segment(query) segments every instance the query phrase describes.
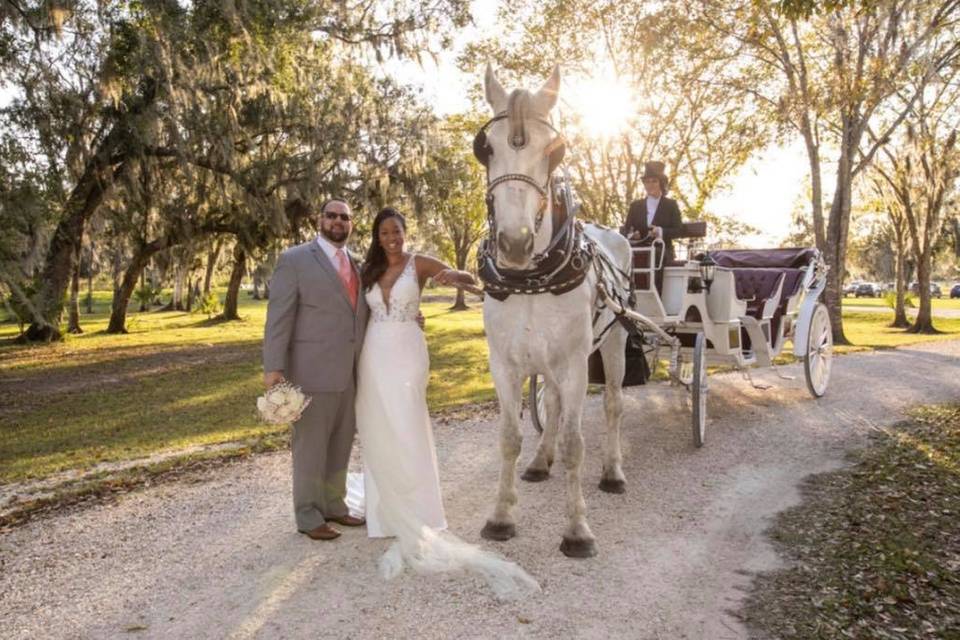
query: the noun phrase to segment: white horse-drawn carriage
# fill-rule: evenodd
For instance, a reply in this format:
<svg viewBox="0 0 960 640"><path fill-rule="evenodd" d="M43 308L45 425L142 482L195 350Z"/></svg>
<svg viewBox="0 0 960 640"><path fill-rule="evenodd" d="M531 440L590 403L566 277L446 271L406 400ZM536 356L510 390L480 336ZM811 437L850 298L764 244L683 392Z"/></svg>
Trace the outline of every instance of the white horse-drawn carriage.
<svg viewBox="0 0 960 640"><path fill-rule="evenodd" d="M480 535L501 542L516 535L516 468L522 441L523 382L530 379L531 409L541 433L536 452L521 477L528 481L546 481L559 448L565 469L567 524L559 549L570 557L590 557L598 551L587 521L581 479L584 444L581 429L582 410L589 381L603 381L606 430L599 488L611 494L626 491L620 440L623 381L644 380L661 356L668 361L669 378L692 393L694 442L703 444L709 365L730 365L740 368L769 365L791 339L794 354L803 360L808 387L815 397L824 394L829 379L832 342L829 316L818 298L825 285L826 268L817 250L711 251L674 264L660 264L659 244L633 247L618 231L578 221L568 180L557 179L567 145L548 118L559 93L559 68L537 93L519 89L507 93L488 66L484 92L494 115L474 137L474 154L487 170L487 236L478 253L480 277L484 284L484 323L501 416L501 470L496 504ZM705 226L687 225L688 236L705 235Z"/></svg>
<svg viewBox="0 0 960 640"><path fill-rule="evenodd" d="M667 359L669 379L675 384L686 388L691 397L693 442L697 447L704 445L707 410L708 372L709 366L724 366L744 370L754 367L770 367L790 341L793 355L802 362L807 389L815 398L825 394L831 369L832 333L828 311L818 299L826 284L826 267L817 249L798 248L718 250L703 252L664 266L661 239L632 244L633 261L631 279L632 288L625 291L606 279L601 279L598 301L632 324L627 348L625 386L631 381L644 382L657 368L660 358ZM533 424L541 432L545 421L545 393L539 374L530 378L530 401ZM698 238L706 235L706 223L685 223L680 238ZM591 383L605 383L598 353L593 353L589 369ZM661 290L656 285L656 271L663 269Z"/></svg>

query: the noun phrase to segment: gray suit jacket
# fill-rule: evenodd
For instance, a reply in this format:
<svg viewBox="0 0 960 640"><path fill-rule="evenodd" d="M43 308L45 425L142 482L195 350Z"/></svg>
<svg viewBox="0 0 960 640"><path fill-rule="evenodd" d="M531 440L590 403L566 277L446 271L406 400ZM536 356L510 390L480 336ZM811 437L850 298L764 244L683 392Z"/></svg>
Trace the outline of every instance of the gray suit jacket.
<svg viewBox="0 0 960 640"><path fill-rule="evenodd" d="M309 393L345 391L354 382L356 365L360 352L368 318L368 310L361 287L355 312L335 268L316 241L311 241L283 251L270 281L270 292L264 336L263 363L265 371L283 371L285 378ZM351 262L359 280L357 266L351 257Z"/></svg>

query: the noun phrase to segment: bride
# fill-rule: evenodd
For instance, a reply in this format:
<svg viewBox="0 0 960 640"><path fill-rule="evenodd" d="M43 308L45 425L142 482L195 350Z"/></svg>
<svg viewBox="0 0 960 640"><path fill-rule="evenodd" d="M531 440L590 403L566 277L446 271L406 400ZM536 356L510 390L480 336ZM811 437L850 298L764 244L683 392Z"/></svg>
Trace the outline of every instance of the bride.
<svg viewBox="0 0 960 640"><path fill-rule="evenodd" d="M373 223L372 240L362 270L362 286L371 314L358 366L356 420L363 451L367 529L369 537L392 537L396 539L380 561L381 572L388 578L399 574L406 565L418 573L466 569L475 571L485 578L499 597L508 598L539 589L537 582L518 566L444 532L447 526L440 490L437 460L426 400L429 361L425 338L417 321L421 290L428 277L440 285L462 286L475 284L470 273L450 269L436 258L404 252L405 218L392 207L380 210Z"/></svg>

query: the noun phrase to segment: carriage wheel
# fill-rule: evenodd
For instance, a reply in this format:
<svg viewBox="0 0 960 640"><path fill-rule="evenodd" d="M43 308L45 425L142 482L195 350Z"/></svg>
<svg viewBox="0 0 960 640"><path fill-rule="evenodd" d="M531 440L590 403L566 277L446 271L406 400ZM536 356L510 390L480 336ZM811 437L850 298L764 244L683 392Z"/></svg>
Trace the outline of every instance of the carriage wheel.
<svg viewBox="0 0 960 640"><path fill-rule="evenodd" d="M708 390L706 355L707 346L704 333L697 333L693 354L693 374L691 384L692 414L692 428L694 444L698 447L703 447L705 437L706 415L706 405Z"/></svg>
<svg viewBox="0 0 960 640"><path fill-rule="evenodd" d="M819 303L812 315L807 335L806 354L803 359L806 384L809 391L816 398L822 397L825 393L828 385L831 370L833 341L832 334L832 328L828 311L824 303Z"/></svg>
<svg viewBox="0 0 960 640"><path fill-rule="evenodd" d="M529 381L528 404L533 425L538 433L542 433L546 420L545 395L545 385L540 375L531 375Z"/></svg>

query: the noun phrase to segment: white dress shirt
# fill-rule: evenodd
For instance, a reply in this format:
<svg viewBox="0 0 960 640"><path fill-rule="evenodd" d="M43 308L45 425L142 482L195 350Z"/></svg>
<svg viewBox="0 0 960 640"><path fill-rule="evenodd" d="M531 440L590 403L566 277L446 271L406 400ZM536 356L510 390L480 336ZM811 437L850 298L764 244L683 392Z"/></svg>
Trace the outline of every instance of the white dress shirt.
<svg viewBox="0 0 960 640"><path fill-rule="evenodd" d="M653 221L660 201L659 197L646 196L647 218L647 223L648 227L653 226Z"/></svg>
<svg viewBox="0 0 960 640"><path fill-rule="evenodd" d="M317 235L317 243L326 255L335 269L338 268L338 262L336 258L336 252L341 249L347 257L349 262L349 254L346 253L346 249L342 247L337 247L334 245L322 235Z"/></svg>

